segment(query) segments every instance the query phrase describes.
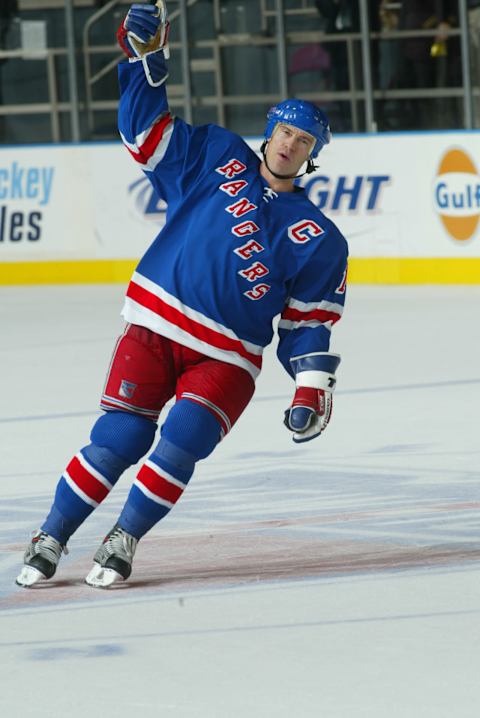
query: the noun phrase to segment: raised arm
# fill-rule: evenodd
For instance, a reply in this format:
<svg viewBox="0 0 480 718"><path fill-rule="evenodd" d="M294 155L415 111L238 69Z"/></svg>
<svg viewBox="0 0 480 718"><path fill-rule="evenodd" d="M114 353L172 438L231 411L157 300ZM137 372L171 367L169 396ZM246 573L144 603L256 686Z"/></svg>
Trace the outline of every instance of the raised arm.
<svg viewBox="0 0 480 718"><path fill-rule="evenodd" d="M201 158L205 156L205 148L208 143L208 128L196 128L171 115L166 91L168 46L168 21L163 2L156 5L132 5L117 33L118 42L129 59L119 64L120 100L118 118L119 131L125 146L147 176L158 193L169 204L180 198L201 170Z"/></svg>

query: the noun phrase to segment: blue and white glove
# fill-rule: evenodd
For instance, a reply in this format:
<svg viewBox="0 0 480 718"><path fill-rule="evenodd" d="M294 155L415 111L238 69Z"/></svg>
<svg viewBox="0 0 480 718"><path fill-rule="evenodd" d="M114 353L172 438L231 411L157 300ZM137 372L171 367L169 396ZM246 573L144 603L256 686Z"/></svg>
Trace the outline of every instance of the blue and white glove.
<svg viewBox="0 0 480 718"><path fill-rule="evenodd" d="M149 84L155 87L164 83L167 76L163 59L169 59L168 37L170 28L165 0L157 0L156 4L133 4L117 32L117 40L124 53L133 61L138 60L142 61Z"/></svg>
<svg viewBox="0 0 480 718"><path fill-rule="evenodd" d="M341 360L340 355L328 353L316 353L291 358L290 363L295 374L296 390L291 406L285 412L284 422L287 428L293 432L293 442L300 443L311 440L324 431L331 417L333 402L332 394L336 384L335 372Z"/></svg>

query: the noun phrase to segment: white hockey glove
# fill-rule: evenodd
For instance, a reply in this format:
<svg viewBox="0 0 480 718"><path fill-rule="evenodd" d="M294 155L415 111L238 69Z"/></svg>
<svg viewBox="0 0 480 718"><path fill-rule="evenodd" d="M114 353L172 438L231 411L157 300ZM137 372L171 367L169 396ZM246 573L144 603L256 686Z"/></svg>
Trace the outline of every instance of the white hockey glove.
<svg viewBox="0 0 480 718"><path fill-rule="evenodd" d="M117 32L117 42L130 60L141 60L149 83L153 87L163 84L167 76L164 68L163 57L168 60L169 56L168 40L170 25L168 18L165 0L157 0L156 4L133 4ZM164 56L160 57L156 53Z"/></svg>
<svg viewBox="0 0 480 718"><path fill-rule="evenodd" d="M315 353L291 358L290 363L295 374L296 390L291 406L285 412L284 422L287 428L294 433L292 438L295 443L301 443L313 439L324 431L331 417L333 404L332 394L336 383L335 372L341 360L339 355L327 353Z"/></svg>

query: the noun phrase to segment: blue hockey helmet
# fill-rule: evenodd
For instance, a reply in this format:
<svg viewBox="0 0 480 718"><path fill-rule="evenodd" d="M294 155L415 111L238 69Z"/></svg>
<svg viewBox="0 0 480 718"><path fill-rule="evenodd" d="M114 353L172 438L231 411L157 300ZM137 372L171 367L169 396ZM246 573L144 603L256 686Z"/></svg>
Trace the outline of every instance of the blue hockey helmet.
<svg viewBox="0 0 480 718"><path fill-rule="evenodd" d="M271 107L267 114L267 123L265 131L265 140L269 140L277 123L283 123L291 125L310 134L315 138L316 142L311 154L311 158L315 158L324 146L330 142L331 135L328 118L324 112L315 105L307 101L292 98L281 102L275 106Z"/></svg>

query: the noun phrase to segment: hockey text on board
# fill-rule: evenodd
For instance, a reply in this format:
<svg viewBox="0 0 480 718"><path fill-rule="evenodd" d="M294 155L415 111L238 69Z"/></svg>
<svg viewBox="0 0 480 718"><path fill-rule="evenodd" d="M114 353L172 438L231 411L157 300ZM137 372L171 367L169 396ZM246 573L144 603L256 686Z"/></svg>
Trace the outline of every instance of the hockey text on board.
<svg viewBox="0 0 480 718"><path fill-rule="evenodd" d="M0 167L0 242L37 241L41 239L43 214L42 209L48 205L50 199L53 182L54 168L25 165L14 160L10 165Z"/></svg>

